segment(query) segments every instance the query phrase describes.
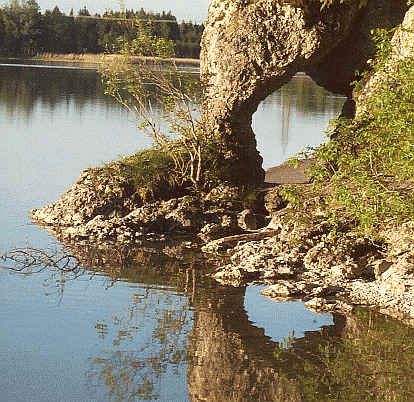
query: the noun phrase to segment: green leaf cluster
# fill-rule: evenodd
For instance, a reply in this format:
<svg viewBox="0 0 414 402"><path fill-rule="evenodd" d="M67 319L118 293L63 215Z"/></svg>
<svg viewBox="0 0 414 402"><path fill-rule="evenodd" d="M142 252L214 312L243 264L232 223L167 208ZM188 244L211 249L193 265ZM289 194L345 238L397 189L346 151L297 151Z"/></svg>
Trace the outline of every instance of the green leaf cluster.
<svg viewBox="0 0 414 402"><path fill-rule="evenodd" d="M376 31L374 35L378 45L377 56L373 66L374 71L381 78L375 83L375 87L365 100L362 106L364 112L355 120L341 119L334 121L332 128L335 138L317 149L313 155L318 161L312 170L315 191L323 193L327 204L327 209L334 220L339 216L352 223L356 230L373 237L383 228L395 223L397 224L414 219L414 59L406 59L390 63L393 56L388 31ZM361 82L368 78L366 73Z"/></svg>

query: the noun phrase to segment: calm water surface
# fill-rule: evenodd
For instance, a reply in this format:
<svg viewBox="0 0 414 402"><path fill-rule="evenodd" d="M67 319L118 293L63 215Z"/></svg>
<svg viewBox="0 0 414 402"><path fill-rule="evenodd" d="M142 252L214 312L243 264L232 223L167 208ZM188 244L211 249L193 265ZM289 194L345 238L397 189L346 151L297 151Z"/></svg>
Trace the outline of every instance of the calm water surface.
<svg viewBox="0 0 414 402"><path fill-rule="evenodd" d="M299 303L274 303L260 295L260 287L234 289L220 286L202 275L212 267L174 258L174 249L165 257L144 246L137 250L98 250L82 245L70 249L82 268L76 277L48 270L36 275L23 276L0 270L0 401L132 401L139 400L190 401L413 400L413 334L411 329L363 310L351 317L312 314ZM137 133L133 118L104 96L97 74L92 69L18 66L0 67L0 203L0 250L29 245L48 250L61 247L43 230L29 223L28 210L53 201L75 181L81 170L100 164L149 145L149 141ZM298 76L262 104L254 117L254 126L266 168L279 163L305 146L315 146L324 140L321 132L340 109L343 100L318 88L306 76ZM405 353L394 359L403 348Z"/></svg>

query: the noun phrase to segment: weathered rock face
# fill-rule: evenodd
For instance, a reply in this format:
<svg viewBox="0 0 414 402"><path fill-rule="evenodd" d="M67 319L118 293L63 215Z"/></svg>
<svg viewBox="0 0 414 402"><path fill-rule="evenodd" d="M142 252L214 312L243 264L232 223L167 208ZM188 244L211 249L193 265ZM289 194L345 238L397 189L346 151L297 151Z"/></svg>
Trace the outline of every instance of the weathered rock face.
<svg viewBox="0 0 414 402"><path fill-rule="evenodd" d="M319 13L319 2L313 2L307 9L271 0L262 0L253 2L226 0L214 0L211 4L205 32L202 40L201 71L207 76L208 84L203 107L203 117L208 131L222 137L224 145L227 150L227 161L237 182L255 185L263 181L262 160L256 149L255 137L251 127L252 116L261 101L289 80L295 74L307 65L315 63L328 53L350 29L359 11L357 6L347 4L333 8L328 12Z"/></svg>
<svg viewBox="0 0 414 402"><path fill-rule="evenodd" d="M395 58L402 59L410 57L414 57L414 6L412 6L405 15L402 23L403 29L396 32L392 40L392 43L395 50Z"/></svg>
<svg viewBox="0 0 414 402"><path fill-rule="evenodd" d="M372 57L373 47L368 35L371 28L378 27L388 28L401 22L406 8L404 0L391 3L387 0L371 1L369 8L359 10L357 2L345 2L320 11L320 2L316 0L303 1L295 0L278 1L272 0L249 1L245 0L212 0L202 43L201 72L205 75L207 86L203 108L203 120L208 133L221 137L228 167L236 184L255 185L263 181L262 159L257 151L255 137L251 127L252 116L261 101L289 80L296 72L306 70L322 85L346 94L350 93L349 83L353 78L353 72Z"/></svg>
<svg viewBox="0 0 414 402"><path fill-rule="evenodd" d="M401 23L408 8L405 0L377 0L368 2L367 6L362 9L359 15L355 20L348 34L324 57L320 61L305 68L306 73L311 76L314 81L328 90L346 95L351 97L352 88L350 84L356 79L355 71L364 71L368 68L367 61L375 55L376 46L372 38L371 31L378 28L385 29L390 29Z"/></svg>
<svg viewBox="0 0 414 402"><path fill-rule="evenodd" d="M232 255L226 264L219 268L213 276L220 283L237 287L249 284L266 284L271 285L262 293L276 301L303 300L308 308L317 311L334 311L346 314L352 311L355 305L362 305L378 308L383 313L403 320L414 326L414 227L414 223L410 222L396 226L383 233L386 249L373 244L365 238L350 233L342 235L339 241L334 239L329 223L321 217L320 222L316 220L310 225L305 221L292 221L290 206L285 207L279 202L280 188L275 188L266 195L266 205L271 204L271 200L275 200L278 207L269 211L272 217L269 227L273 229L270 237L264 239L240 243L231 250L225 250ZM207 250L218 241L213 241L202 248Z"/></svg>
<svg viewBox="0 0 414 402"><path fill-rule="evenodd" d="M365 238L349 233L344 233L340 239L335 240L330 226L323 212L324 207L318 204L317 198L307 197L305 204L316 202L312 211L312 222L294 217L289 205L284 200L279 188L270 189L265 198L265 205L271 216L271 221L268 227L276 232L272 237L237 245L233 250L229 262L213 275L221 283L237 286L253 283L264 283L272 285L262 293L276 301L298 299L304 300L309 308L318 311L338 311L344 313L352 311L354 305L363 305L377 308L384 313L414 325L414 222L409 222L390 227L383 234L383 243L377 246ZM379 72L370 74L355 96L357 103L356 120L364 110L365 101L383 83L387 83L388 73L395 70L398 61L414 57L414 6L407 11L402 25L404 29L399 29L393 34L391 56L386 67ZM301 190L306 195L306 185L302 185ZM210 244L203 247L208 250Z"/></svg>

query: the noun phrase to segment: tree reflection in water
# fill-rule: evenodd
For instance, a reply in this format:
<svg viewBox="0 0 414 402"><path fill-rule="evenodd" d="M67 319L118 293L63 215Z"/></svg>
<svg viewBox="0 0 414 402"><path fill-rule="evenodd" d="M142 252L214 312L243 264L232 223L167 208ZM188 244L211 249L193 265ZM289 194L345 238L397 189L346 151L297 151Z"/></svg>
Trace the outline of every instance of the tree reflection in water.
<svg viewBox="0 0 414 402"><path fill-rule="evenodd" d="M18 117L29 123L37 105L42 104L47 105L49 109L53 111L60 106L67 106L72 102L81 111L89 104L99 103L108 108L114 107L111 99L104 96L103 86L97 73L93 70L83 70L79 69L69 70L60 68L52 69L34 68L19 66L13 68L0 66L0 74L4 74L6 79L0 80L0 109L4 110L6 119L12 121Z"/></svg>
<svg viewBox="0 0 414 402"><path fill-rule="evenodd" d="M8 270L17 274L26 275L39 274L47 270L48 275L44 283L47 295L56 294L61 300L65 289L66 280L74 280L84 275L85 271L75 256L71 254L61 250L57 247L53 249L41 249L30 247L23 248L14 248L0 255L0 268Z"/></svg>
<svg viewBox="0 0 414 402"><path fill-rule="evenodd" d="M102 329L105 325L105 336L112 335L112 342L115 347L121 347L124 341L132 346L135 350L117 350L109 352L105 355L91 360L91 367L87 377L93 386L108 386L109 397L124 401L135 400L135 398L148 399L159 398L158 390L163 375L179 375L179 367L185 364L187 356L187 345L186 336L192 324L188 318L188 307L183 302L183 298L162 291L154 292L145 288L142 294L135 294L128 308L126 313L121 313L109 321L102 321L96 324L97 331L102 334ZM154 314L157 318L155 325L151 328L152 332L150 337L145 336ZM134 348L134 339L140 337L139 348ZM146 327L142 327L145 322ZM146 339L144 343L142 337Z"/></svg>
<svg viewBox="0 0 414 402"><path fill-rule="evenodd" d="M2 267L23 275L28 275L48 272L48 295L54 285L58 294L63 298L66 282L86 277L91 278L96 275L105 275L107 288L121 281L126 281L140 285L134 291L128 305L121 311L109 319L96 320L95 327L99 338L103 340L109 338L114 349L99 356L90 358L90 366L87 376L91 388L106 386L109 398L121 401L158 398L163 376L174 376L185 378L185 366L187 359L187 337L192 325L192 309L191 304L195 294L196 284L196 269L203 269L203 262L195 259L180 246L172 244L159 249L151 247L145 248L115 247L97 248L86 245L82 246L67 245L64 249L55 249L43 250L30 247L10 250L0 257Z"/></svg>
<svg viewBox="0 0 414 402"><path fill-rule="evenodd" d="M342 330L334 337L322 338L311 348L305 347L306 339L294 340L287 349L278 348L275 356L280 367L279 372L288 378L295 378L305 401L414 401L414 366L413 362L414 352L414 330L393 319L365 309L357 309L354 314L347 317Z"/></svg>
<svg viewBox="0 0 414 402"><path fill-rule="evenodd" d="M0 81L0 108L4 109L7 118L11 119L18 115L29 123L37 104L46 104L52 111L59 107L72 101L81 112L88 104L100 103L107 108L113 108L114 104L111 98L104 95L104 90L99 75L93 70L72 69L48 69L46 74L44 69L38 68L25 67L18 65L13 68L0 66L0 73L7 73L6 79ZM263 101L264 106L278 110L286 105L286 98L289 98L289 106L301 116L312 116L328 114L334 116L339 115L345 98L338 96L334 96L314 83L309 77L303 74L299 74L279 90L275 92ZM157 107L157 99L154 95L153 104Z"/></svg>
<svg viewBox="0 0 414 402"><path fill-rule="evenodd" d="M367 310L360 309L348 317L334 315L334 325L323 327L318 331L309 331L301 338L292 337L284 342L275 342L249 320L244 307L245 288L228 288L218 285L204 274L209 268L209 264L193 256L183 257L183 248L169 245L162 250L146 248L124 250L114 247L99 249L87 246L69 248L52 256L41 250L31 250L28 254L19 249L2 256L3 265L26 274L49 269L52 277L60 273L60 283L86 275L105 274L108 286L121 280L136 284L128 304L112 318L96 319L95 326L97 335L103 342L110 341L110 350L99 355L90 357L87 378L91 387L106 388L108 399L124 401L162 398L163 387L170 386L174 376L184 390L186 377L189 399L193 401L408 401L414 400L414 330L401 323ZM62 294L65 287L57 284Z"/></svg>

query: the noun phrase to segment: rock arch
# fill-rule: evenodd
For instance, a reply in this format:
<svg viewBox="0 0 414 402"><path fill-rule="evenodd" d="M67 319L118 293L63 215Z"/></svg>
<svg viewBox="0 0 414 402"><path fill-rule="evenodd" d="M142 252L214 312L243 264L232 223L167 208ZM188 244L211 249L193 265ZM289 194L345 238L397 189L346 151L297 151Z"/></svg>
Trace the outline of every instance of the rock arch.
<svg viewBox="0 0 414 402"><path fill-rule="evenodd" d="M263 182L264 174L261 157L256 148L255 136L251 126L252 116L261 101L289 80L299 71L305 71L321 85L328 89L351 96L350 82L354 79L354 69L365 69L367 60L373 55L374 48L368 34L371 28L378 27L390 28L401 22L406 11L405 0L396 0L389 4L389 0L371 0L366 8L360 9L357 1L347 1L320 11L320 0L212 0L202 42L201 72L206 82L206 87L203 108L203 122L208 133L219 137L223 147L224 161L235 184L253 187Z"/></svg>

